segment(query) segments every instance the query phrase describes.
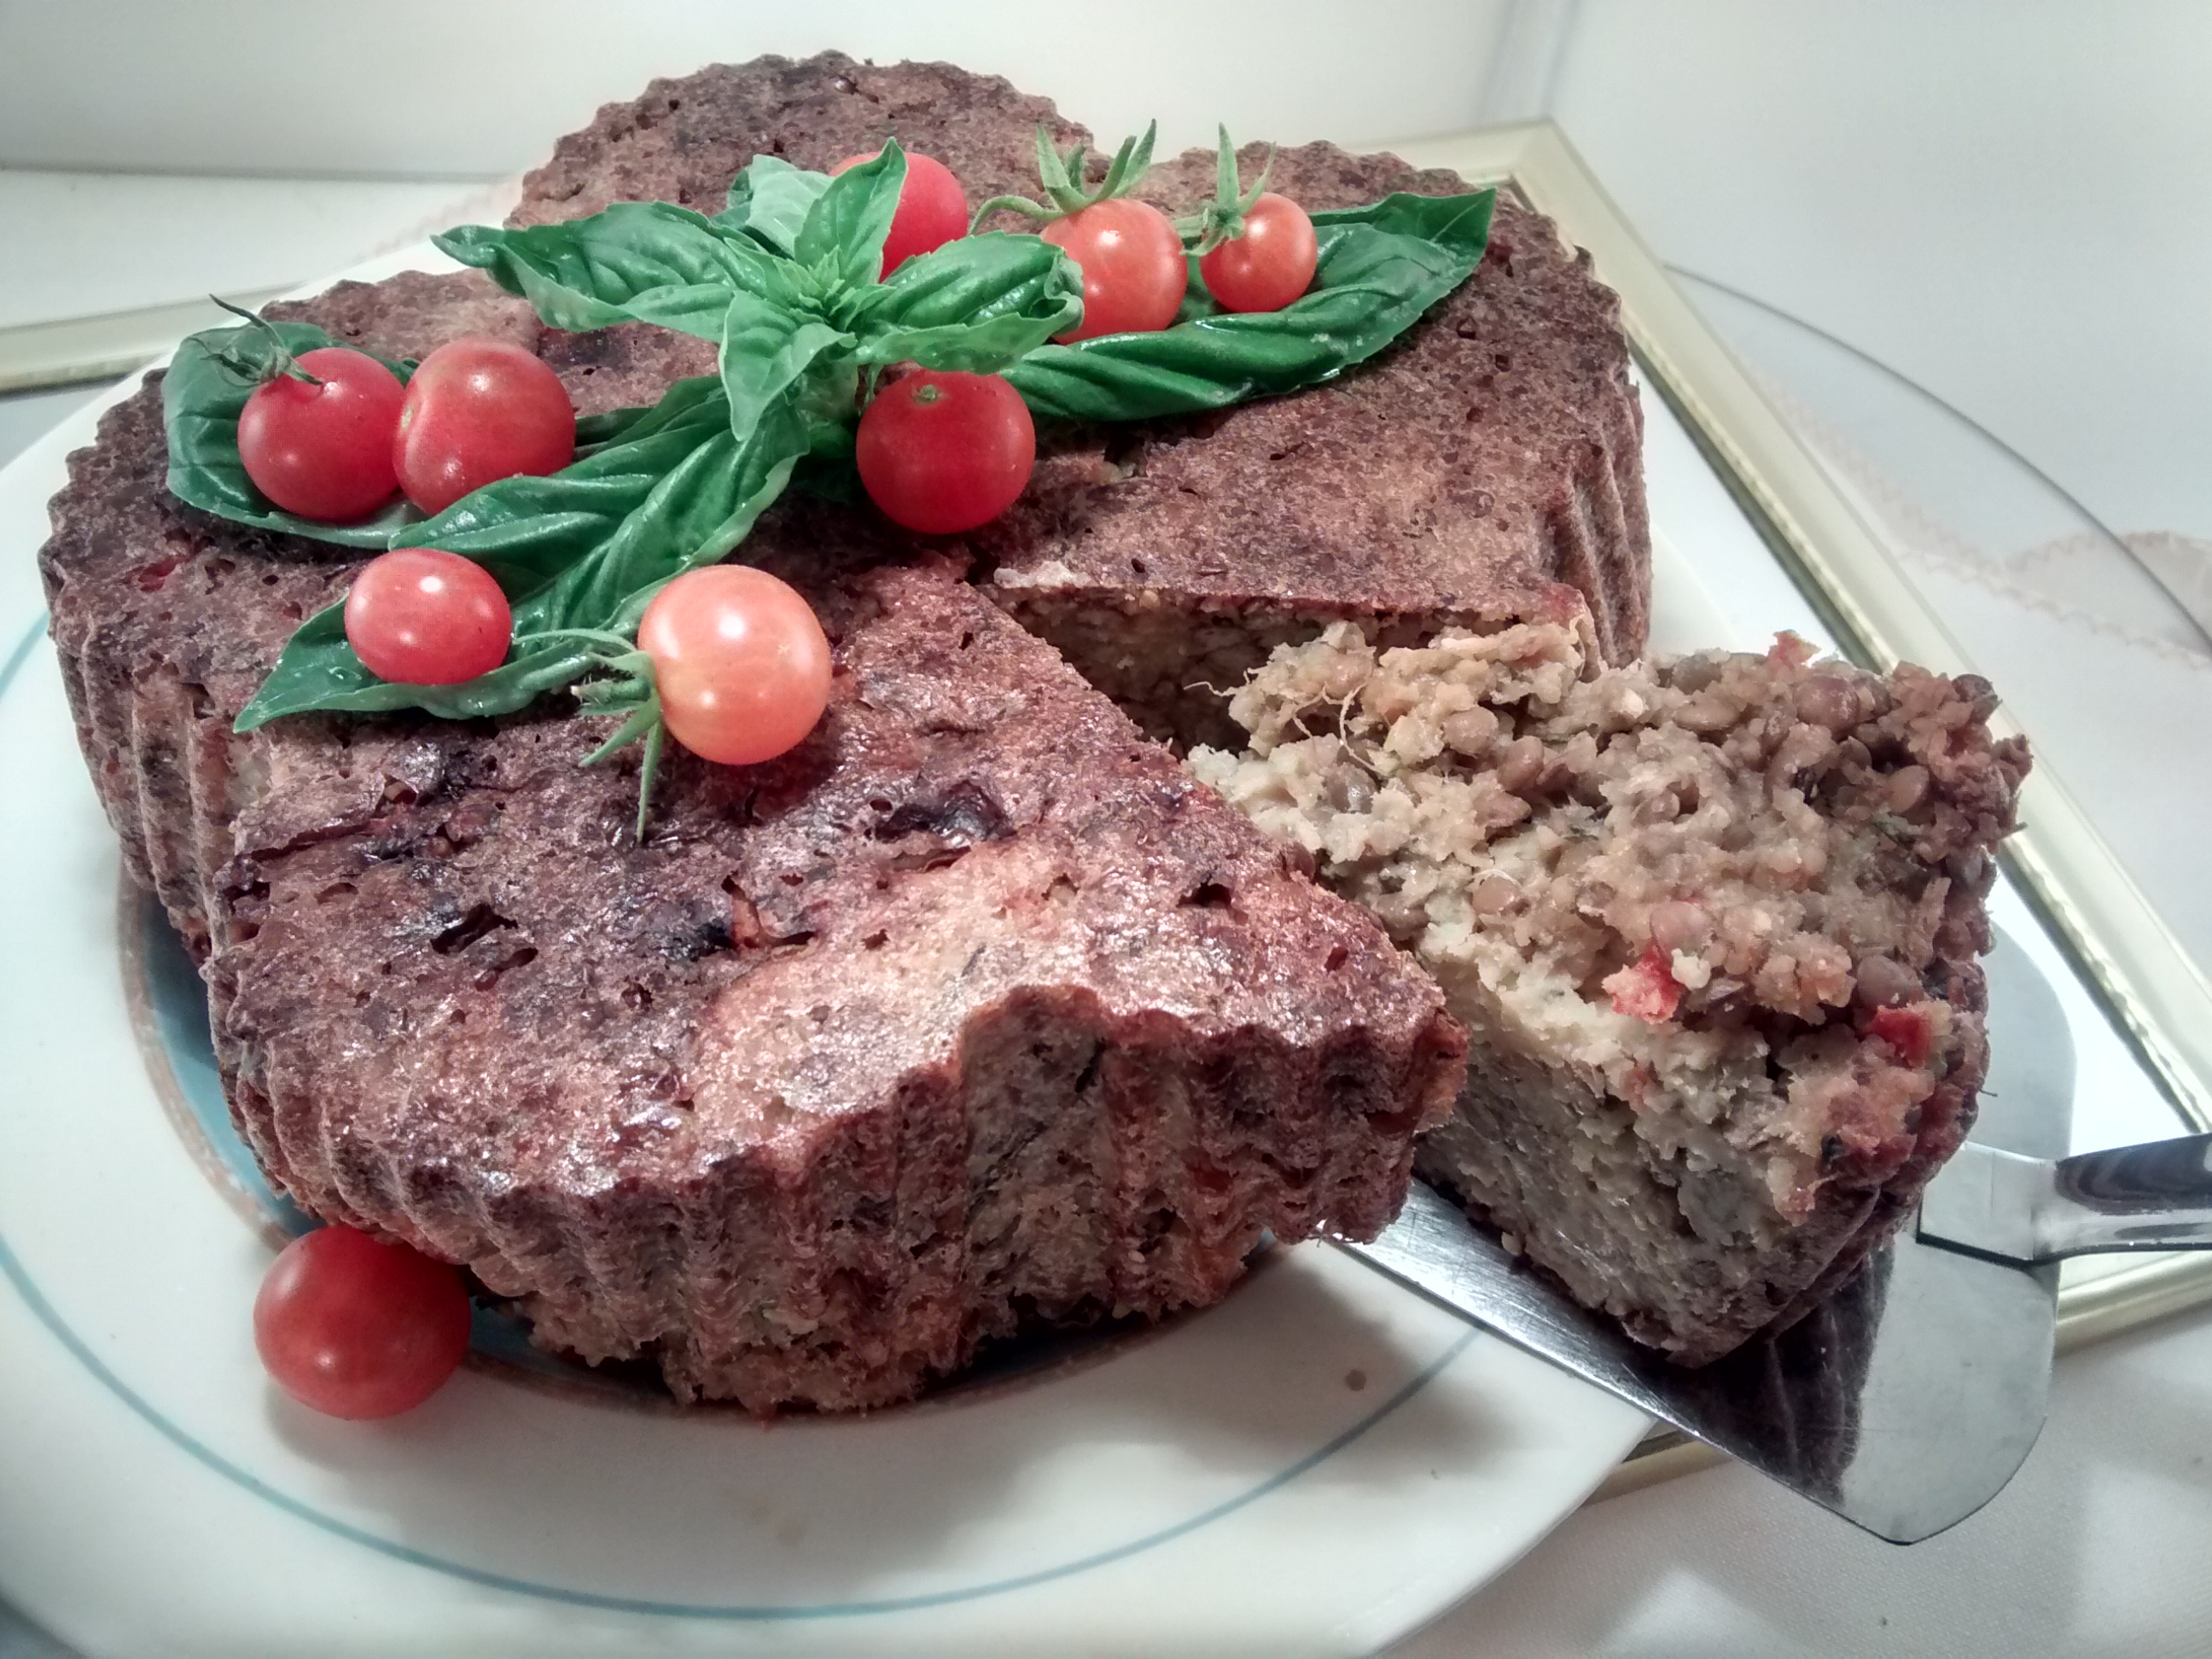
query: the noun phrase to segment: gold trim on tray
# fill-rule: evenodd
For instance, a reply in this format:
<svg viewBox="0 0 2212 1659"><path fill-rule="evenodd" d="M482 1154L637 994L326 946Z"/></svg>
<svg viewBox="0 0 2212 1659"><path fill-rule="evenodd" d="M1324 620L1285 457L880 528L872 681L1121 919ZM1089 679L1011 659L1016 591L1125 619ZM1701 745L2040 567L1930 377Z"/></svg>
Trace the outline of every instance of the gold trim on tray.
<svg viewBox="0 0 2212 1659"><path fill-rule="evenodd" d="M1589 251L1596 276L1620 295L1622 325L1643 376L1674 412L1778 562L1850 654L1875 667L1908 659L1949 675L1972 671L1969 659L1903 572L1891 550L1851 505L1640 240L1558 127L1542 120L1389 146L1414 165L1453 170L1472 183L1506 186L1556 222L1567 242ZM2153 908L2047 762L2040 762L2021 791L2022 830L2009 842L2005 863L2015 883L2188 1127L2212 1130L2212 980ZM2057 1348L2063 1352L2212 1299L2212 1252L2162 1255L2061 1287ZM1649 1436L1593 1497L1610 1498L1724 1461L1708 1447L1667 1430ZM2001 712L1992 726L2012 732Z"/></svg>

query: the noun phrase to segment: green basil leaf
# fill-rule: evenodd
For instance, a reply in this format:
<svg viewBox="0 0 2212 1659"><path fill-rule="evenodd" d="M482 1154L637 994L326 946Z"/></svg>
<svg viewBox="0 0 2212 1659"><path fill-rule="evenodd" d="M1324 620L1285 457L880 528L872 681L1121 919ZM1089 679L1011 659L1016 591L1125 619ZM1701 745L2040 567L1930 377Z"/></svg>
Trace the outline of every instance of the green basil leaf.
<svg viewBox="0 0 2212 1659"><path fill-rule="evenodd" d="M630 321L649 322L709 340L719 340L731 295L737 291L781 292L786 280L774 271L775 257L742 235L719 228L702 215L667 202L625 202L582 219L511 230L466 225L433 238L436 246L459 262L484 270L503 289L526 298L547 324L568 331L586 331Z"/></svg>
<svg viewBox="0 0 2212 1659"><path fill-rule="evenodd" d="M726 229L744 231L785 256L791 257L806 216L830 185L830 175L799 168L778 155L757 155L732 184L726 211L714 216L714 222Z"/></svg>
<svg viewBox="0 0 2212 1659"><path fill-rule="evenodd" d="M181 343L162 380L162 400L169 460L167 486L172 494L192 507L255 528L296 535L345 546L383 550L392 535L416 515L399 499L370 518L346 525L333 525L301 518L274 507L250 481L238 452L237 427L246 403L257 386L225 368L218 356L258 330L242 325L197 333ZM270 324L293 355L341 343L310 323L281 321ZM415 366L410 362L380 359L404 381Z"/></svg>
<svg viewBox="0 0 2212 1659"><path fill-rule="evenodd" d="M454 719L508 714L591 672L601 659L586 644L570 639L532 640L556 630L585 629L619 634L633 630L653 592L677 574L720 560L745 537L761 512L781 493L810 441L805 425L788 397L772 404L746 438L732 432L726 398L714 377L678 382L658 406L635 414L620 437L556 476L507 478L479 490L398 538L401 545L433 545L471 557L491 570L511 600L519 655L492 672L455 686L398 685L372 676L344 641L341 606L319 613L296 632L236 724L244 732L287 714L319 710L379 711L412 708Z"/></svg>
<svg viewBox="0 0 2212 1659"><path fill-rule="evenodd" d="M574 641L548 643L472 680L443 687L382 682L367 670L345 639L342 602L318 613L295 631L268 678L239 718L236 729L245 732L283 715L323 711L370 713L417 708L444 717L459 719L515 712L544 693L560 689L589 671L594 660L591 651Z"/></svg>
<svg viewBox="0 0 2212 1659"><path fill-rule="evenodd" d="M515 611L518 634L560 628L592 628L625 635L633 633L654 593L675 575L722 561L745 538L761 514L782 494L808 445L805 428L787 399L771 407L746 435L732 432L725 413L722 431L662 481L614 537Z"/></svg>
<svg viewBox="0 0 2212 1659"><path fill-rule="evenodd" d="M994 373L1074 325L1081 316L1081 274L1064 252L1031 234L986 234L957 239L930 252L907 260L882 283L862 291L854 312L858 362L874 366L913 360L933 369Z"/></svg>
<svg viewBox="0 0 2212 1659"><path fill-rule="evenodd" d="M733 431L743 435L758 424L770 404L786 395L820 356L853 345L852 337L819 320L811 319L746 293L732 298L726 312L720 358L721 383L729 404L729 419Z"/></svg>
<svg viewBox="0 0 2212 1659"><path fill-rule="evenodd" d="M799 264L817 270L833 283L856 286L874 283L880 276L884 246L905 179L905 154L895 140L890 140L880 154L835 176L807 216L791 250Z"/></svg>
<svg viewBox="0 0 2212 1659"><path fill-rule="evenodd" d="M578 417L576 422L575 459L584 459L613 442L620 441L645 417L653 413L653 406L625 408Z"/></svg>
<svg viewBox="0 0 2212 1659"><path fill-rule="evenodd" d="M1495 201L1494 189L1436 198L1399 191L1377 203L1353 209L1317 211L1310 216L1317 233L1329 227L1364 227L1383 232L1418 237L1452 251L1471 270L1480 263L1486 249Z"/></svg>
<svg viewBox="0 0 2212 1659"><path fill-rule="evenodd" d="M1494 191L1445 198L1395 195L1368 208L1313 215L1321 252L1313 289L1275 313L1201 314L1159 331L1104 336L1066 345L1044 345L1003 372L1040 417L1090 421L1145 419L1213 409L1322 384L1387 346L1474 273L1486 245Z"/></svg>
<svg viewBox="0 0 2212 1659"><path fill-rule="evenodd" d="M436 547L470 557L489 569L514 605L520 605L618 534L661 480L728 425L726 400L714 376L679 380L616 441L552 476L515 476L474 491L440 514L409 527L394 544Z"/></svg>

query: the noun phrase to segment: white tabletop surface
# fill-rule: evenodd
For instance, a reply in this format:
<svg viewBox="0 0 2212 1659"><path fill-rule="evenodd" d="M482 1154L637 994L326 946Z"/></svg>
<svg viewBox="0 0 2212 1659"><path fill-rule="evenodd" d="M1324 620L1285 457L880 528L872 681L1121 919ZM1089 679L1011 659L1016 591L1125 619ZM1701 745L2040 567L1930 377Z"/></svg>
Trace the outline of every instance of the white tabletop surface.
<svg viewBox="0 0 2212 1659"><path fill-rule="evenodd" d="M2027 9L1972 1L1817 9L1607 0L1519 0L1477 7L1445 41L1468 64L1457 78L1423 71L1395 101L1360 43L1328 41L1322 8L1293 7L1313 40L1296 63L1340 62L1348 137L1552 112L1663 258L1802 315L1933 388L2013 444L2117 529L2212 538L2212 315L2200 298L2212 244L2212 119L2200 90L2212 52L2212 9L2145 4ZM1731 1467L1585 1508L1494 1584L1401 1647L1404 1654L2195 1653L2212 1644L2212 1317L2196 1316L2063 1360L2045 1437L2013 1486L1978 1516L1911 1551L1886 1547ZM451 128L452 178L349 181L82 178L0 170L0 325L183 297L211 287L273 287L413 238L424 221L520 162ZM1057 94L1071 112L1110 126L1132 100L1130 54L1073 55L1036 37L990 35L977 8L947 27L961 39L932 49L889 6L850 5L857 51L965 57ZM18 88L0 99L0 163L93 161L151 173L167 166L143 111L108 149L55 131L67 100L50 99L33 120ZM1337 131L1317 110L1328 81L1317 70L1227 111L1259 131ZM0 400L1 461L82 393ZM40 76L67 58L56 25L0 16L0 84L7 83L9 30L40 48ZM746 56L726 41L697 49L665 18L633 56ZM1188 77L1143 89L1165 113L1197 96ZM575 75L560 94L580 106L620 90ZM0 1656L46 1650L0 1621ZM769 46L805 51L819 42L786 22ZM1395 2L1380 10L1410 32L1425 9ZM155 85L150 46L120 72ZM132 243L121 203L160 239Z"/></svg>

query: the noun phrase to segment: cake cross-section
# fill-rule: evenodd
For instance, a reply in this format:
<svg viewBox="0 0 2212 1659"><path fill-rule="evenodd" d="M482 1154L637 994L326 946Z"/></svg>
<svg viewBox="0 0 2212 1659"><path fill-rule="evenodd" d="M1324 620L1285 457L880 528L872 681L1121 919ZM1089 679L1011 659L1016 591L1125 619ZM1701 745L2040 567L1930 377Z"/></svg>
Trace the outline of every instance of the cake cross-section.
<svg viewBox="0 0 2212 1659"><path fill-rule="evenodd" d="M2028 757L2020 739L1992 738L1989 686L1903 666L1885 678L1825 661L1786 635L1767 656L1715 653L1595 672L1568 630L1523 625L1377 652L1349 627L1275 655L1232 704L1249 746L1197 755L1194 765L1272 833L1312 853L1329 883L1374 911L1436 976L1471 1036L1469 1072L1454 1118L1425 1140L1417 1165L1580 1299L1687 1363L1708 1361L1817 1302L1906 1217L1923 1185L1966 1133L1986 1061L1980 955L1990 945L1984 902Z"/></svg>

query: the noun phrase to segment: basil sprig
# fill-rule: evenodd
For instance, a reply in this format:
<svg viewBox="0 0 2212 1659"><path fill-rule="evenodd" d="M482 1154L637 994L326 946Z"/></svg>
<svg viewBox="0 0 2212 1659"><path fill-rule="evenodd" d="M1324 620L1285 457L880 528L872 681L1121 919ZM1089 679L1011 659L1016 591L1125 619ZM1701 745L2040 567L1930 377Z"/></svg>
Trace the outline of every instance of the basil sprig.
<svg viewBox="0 0 2212 1659"><path fill-rule="evenodd" d="M1320 252L1314 285L1306 295L1277 313L1222 313L1194 287L1182 321L1159 331L1096 337L1066 345L1044 344L1004 373L1040 417L1096 422L1146 419L1211 410L1323 384L1383 349L1474 272L1485 251L1496 191L1487 190L1449 198L1396 193L1370 207L1312 214Z"/></svg>
<svg viewBox="0 0 2212 1659"><path fill-rule="evenodd" d="M539 696L605 670L629 650L627 640L653 593L672 576L725 557L784 487L805 445L805 433L787 404L738 438L718 380L707 376L678 382L653 410L634 413L621 436L556 476L510 477L471 494L436 516L404 526L393 545L435 547L470 557L492 572L513 607L515 637L509 660L489 673L454 685L434 686L386 682L369 673L345 639L342 603L325 609L298 629L235 725L247 732L283 715L313 711L377 712L413 708L453 719L515 713Z"/></svg>
<svg viewBox="0 0 2212 1659"><path fill-rule="evenodd" d="M241 732L293 713L417 708L453 719L514 713L544 693L590 679L595 708L645 706L650 683L626 642L653 594L674 575L726 557L807 458L848 455L864 371L900 360L985 371L1003 367L1080 317L1079 281L1066 256L1030 237L969 238L904 263L886 283L873 281L904 174L904 155L894 146L833 180L762 157L740 178L729 212L715 220L664 204L622 204L583 221L510 231L468 227L439 239L446 249L528 299L550 324L577 330L648 320L717 337L720 374L676 384L655 407L598 422L590 451L560 473L495 482L426 520L396 515L349 533L356 547L435 547L476 560L493 574L513 607L515 638L507 662L456 686L387 683L372 675L345 641L341 605L303 623L236 723Z"/></svg>
<svg viewBox="0 0 2212 1659"><path fill-rule="evenodd" d="M879 366L908 360L930 368L996 372L1075 324L1081 315L1080 276L1064 253L1034 237L994 234L963 238L905 261L880 283L875 278L906 169L903 154L894 142L882 154L835 177L801 172L776 157L757 157L732 186L731 208L714 219L670 204L618 204L589 218L512 230L467 226L434 239L441 249L531 302L549 325L575 331L635 321L654 323L718 342L736 421L820 361L825 380L842 365Z"/></svg>
<svg viewBox="0 0 2212 1659"><path fill-rule="evenodd" d="M571 331L646 322L717 342L719 373L672 385L657 405L579 421L577 460L554 476L498 481L426 520L397 506L366 523L333 527L283 514L254 490L238 459L235 428L252 382L235 371L238 329L213 331L186 342L164 387L173 492L191 505L239 521L365 550L433 545L483 563L508 596L515 627L507 661L459 686L392 684L371 675L346 641L340 605L300 627L236 724L242 732L295 713L416 709L453 719L514 713L546 692L572 687L586 711L629 716L592 760L635 739L647 742L646 790L663 734L650 662L632 641L646 605L670 579L728 556L795 476L830 495L849 492L854 426L876 372L893 363L1006 374L1039 416L1104 422L1188 413L1322 384L1383 349L1474 270L1486 246L1494 191L1437 198L1399 194L1366 208L1313 215L1321 251L1314 289L1280 313L1222 313L1195 277L1178 322L1164 331L1051 343L1080 319L1080 273L1063 252L1031 235L973 234L878 276L906 163L896 143L833 179L761 155L733 183L725 210L711 217L666 203L621 203L586 219L512 230L465 226L436 239L441 249L529 301L546 323ZM276 323L275 338L293 353L336 343L312 325ZM1120 151L1109 182L1134 183L1147 141ZM1053 158L1071 193L1080 158Z"/></svg>

